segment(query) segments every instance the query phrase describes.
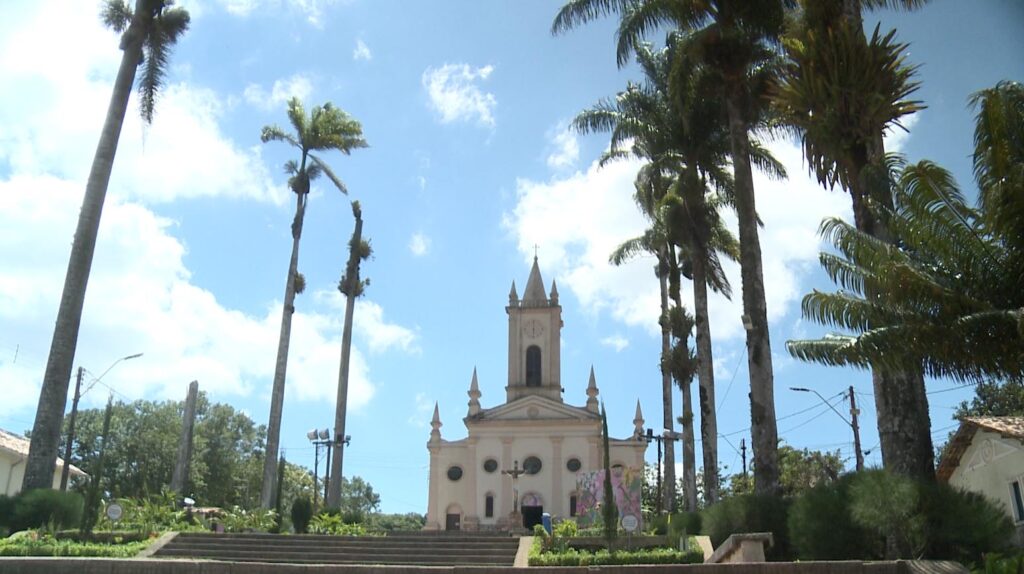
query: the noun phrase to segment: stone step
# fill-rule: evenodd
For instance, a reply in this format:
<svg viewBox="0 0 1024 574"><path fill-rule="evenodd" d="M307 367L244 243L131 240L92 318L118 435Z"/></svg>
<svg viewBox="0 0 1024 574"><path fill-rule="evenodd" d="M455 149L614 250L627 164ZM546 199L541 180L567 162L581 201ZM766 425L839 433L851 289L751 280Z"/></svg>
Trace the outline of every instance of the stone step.
<svg viewBox="0 0 1024 574"><path fill-rule="evenodd" d="M354 564L413 564L434 565L457 564L461 565L478 564L497 564L511 566L514 561L514 554L501 556L474 554L450 555L427 555L421 554L413 556L405 555L359 553L345 554L310 552L260 552L221 550L196 552L188 549L164 548L157 555L161 557L172 558L200 558L231 561L264 562L318 563L331 564L341 563Z"/></svg>
<svg viewBox="0 0 1024 574"><path fill-rule="evenodd" d="M164 548L182 552L188 551L197 552L215 552L219 551L269 553L298 553L315 552L333 554L369 554L422 555L427 552L437 555L460 555L464 554L506 556L514 554L517 548L489 548L471 547L440 549L429 549L401 547L383 547L370 545L346 546L330 546L292 545L285 543L266 543L258 545L248 544L228 544L216 542L191 542L172 543Z"/></svg>
<svg viewBox="0 0 1024 574"><path fill-rule="evenodd" d="M519 543L517 538L490 535L480 536L372 536L278 535L259 533L243 534L181 533L154 554L159 558L200 558L229 561L316 564L371 564L436 566L451 565L510 566L514 563Z"/></svg>

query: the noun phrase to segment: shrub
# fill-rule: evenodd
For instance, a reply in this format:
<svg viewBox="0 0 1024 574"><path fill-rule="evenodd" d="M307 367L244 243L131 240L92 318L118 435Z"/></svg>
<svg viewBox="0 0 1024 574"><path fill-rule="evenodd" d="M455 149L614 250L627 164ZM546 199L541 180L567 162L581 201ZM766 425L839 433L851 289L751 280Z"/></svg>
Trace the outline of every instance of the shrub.
<svg viewBox="0 0 1024 574"><path fill-rule="evenodd" d="M610 552L604 549L594 552L572 548L550 551L545 551L546 532L536 531L533 544L529 554L529 566L584 566L646 564L694 564L703 562L703 553L699 549L683 552L666 548L660 548Z"/></svg>
<svg viewBox="0 0 1024 574"><path fill-rule="evenodd" d="M276 526L277 522L277 517L276 512L272 510L256 509L250 511L235 506L229 511L225 512L221 519L226 532L268 532Z"/></svg>
<svg viewBox="0 0 1024 574"><path fill-rule="evenodd" d="M1006 514L982 495L957 489L945 484L928 484L921 487L921 510L926 519L927 543L925 554L929 559L945 559L958 561L964 564L981 564L984 554L1009 550L1014 530L1013 524Z"/></svg>
<svg viewBox="0 0 1024 574"><path fill-rule="evenodd" d="M13 531L44 527L55 529L77 527L81 521L83 510L83 499L79 494L50 489L35 489L21 494L15 498L13 511L11 515L9 527Z"/></svg>
<svg viewBox="0 0 1024 574"><path fill-rule="evenodd" d="M291 519L296 533L306 533L311 519L313 510L312 503L308 497L302 496L296 498L293 502L291 509Z"/></svg>
<svg viewBox="0 0 1024 574"><path fill-rule="evenodd" d="M32 535L0 540L0 556L54 556L77 557L114 557L125 558L135 556L149 544L151 540L135 541L119 544L86 543L69 540L57 540L50 536L38 536Z"/></svg>
<svg viewBox="0 0 1024 574"><path fill-rule="evenodd" d="M884 538L855 523L849 510L850 487L856 476L851 474L843 477L837 481L817 486L802 493L792 504L789 511L788 524L789 539L794 556L801 560L832 560L879 559L884 556Z"/></svg>
<svg viewBox="0 0 1024 574"><path fill-rule="evenodd" d="M788 538L787 517L790 500L782 497L749 494L727 498L709 507L703 511L701 518L704 533L710 536L713 545L718 548L732 533L772 532L774 544L765 550L766 558L771 561L788 560L791 556Z"/></svg>
<svg viewBox="0 0 1024 574"><path fill-rule="evenodd" d="M15 498L5 495L0 495L0 534L10 526L10 521L12 517L15 506Z"/></svg>
<svg viewBox="0 0 1024 574"><path fill-rule="evenodd" d="M323 512L312 518L309 525L309 531L315 534L324 534L340 536L361 536L365 534L365 529L359 524L353 524L345 523L340 514L336 513Z"/></svg>

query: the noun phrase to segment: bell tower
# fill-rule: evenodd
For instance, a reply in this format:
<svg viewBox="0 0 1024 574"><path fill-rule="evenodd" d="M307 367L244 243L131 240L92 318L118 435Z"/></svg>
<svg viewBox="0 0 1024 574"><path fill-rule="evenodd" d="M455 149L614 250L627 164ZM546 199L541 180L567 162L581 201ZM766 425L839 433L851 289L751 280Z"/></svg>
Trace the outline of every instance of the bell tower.
<svg viewBox="0 0 1024 574"><path fill-rule="evenodd" d="M522 299L519 299L514 281L509 296L509 305L505 308L509 318L507 403L532 394L538 395L562 402L562 389L560 381L560 336L562 325L561 313L556 283L552 282L550 295L546 294L536 255Z"/></svg>

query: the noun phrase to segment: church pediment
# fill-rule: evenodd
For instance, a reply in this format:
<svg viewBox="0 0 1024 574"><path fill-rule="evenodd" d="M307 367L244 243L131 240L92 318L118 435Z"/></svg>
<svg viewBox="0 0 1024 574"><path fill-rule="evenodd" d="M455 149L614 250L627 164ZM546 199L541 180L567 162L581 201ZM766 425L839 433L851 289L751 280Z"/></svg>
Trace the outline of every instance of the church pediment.
<svg viewBox="0 0 1024 574"><path fill-rule="evenodd" d="M520 421L527 420L550 421L554 420L563 421L588 421L599 420L600 416L583 408L571 406L542 396L532 395L489 409L485 409L474 415L467 418L467 422L498 421Z"/></svg>

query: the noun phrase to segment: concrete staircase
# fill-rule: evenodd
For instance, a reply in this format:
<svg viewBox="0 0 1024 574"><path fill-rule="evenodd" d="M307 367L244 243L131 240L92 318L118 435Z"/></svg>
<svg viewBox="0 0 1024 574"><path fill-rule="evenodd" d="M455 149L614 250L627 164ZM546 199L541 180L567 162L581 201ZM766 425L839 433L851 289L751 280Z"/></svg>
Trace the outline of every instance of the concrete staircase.
<svg viewBox="0 0 1024 574"><path fill-rule="evenodd" d="M436 566L513 566L518 548L518 538L494 533L444 533L438 534L406 533L384 536L341 537L337 536L311 535L180 533L154 553L154 558L187 558L248 562L320 564L401 565Z"/></svg>

